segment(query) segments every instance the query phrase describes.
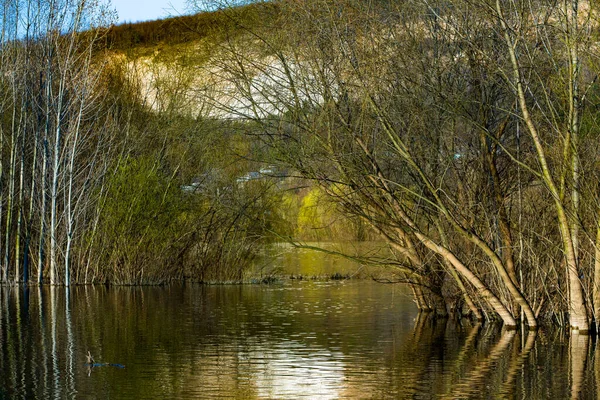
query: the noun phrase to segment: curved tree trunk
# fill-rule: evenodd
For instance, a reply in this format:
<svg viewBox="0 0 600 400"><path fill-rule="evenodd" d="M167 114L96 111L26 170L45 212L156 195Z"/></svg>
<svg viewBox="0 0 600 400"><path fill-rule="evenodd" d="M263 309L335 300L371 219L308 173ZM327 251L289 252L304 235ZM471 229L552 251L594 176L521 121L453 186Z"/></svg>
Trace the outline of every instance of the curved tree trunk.
<svg viewBox="0 0 600 400"><path fill-rule="evenodd" d="M472 284L482 297L498 315L502 320L507 328L516 328L516 322L514 318L508 310L502 303L476 275L467 267L449 250L435 243L424 235L419 232L415 232L415 234L424 245L428 248L441 256L456 268L457 272L461 274L464 278Z"/></svg>

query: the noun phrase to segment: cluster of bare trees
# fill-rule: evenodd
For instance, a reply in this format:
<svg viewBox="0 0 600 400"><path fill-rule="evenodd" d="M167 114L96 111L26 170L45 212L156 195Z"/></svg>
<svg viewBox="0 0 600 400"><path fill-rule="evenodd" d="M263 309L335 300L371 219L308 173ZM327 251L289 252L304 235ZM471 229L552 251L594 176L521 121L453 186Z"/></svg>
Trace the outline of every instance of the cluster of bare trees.
<svg viewBox="0 0 600 400"><path fill-rule="evenodd" d="M533 329L544 316L586 333L600 306L600 236L597 135L597 59L598 11L591 1L440 1L422 0L374 2L347 0L280 1L277 21L260 26L239 26L248 33L223 43L217 60L220 77L227 77L229 85L213 98L224 113L254 126L253 133L272 148L276 159L316 182L350 216L361 218L396 250L399 277L413 285L418 307L445 314L448 303L479 318L499 316L506 326L515 326L519 319Z"/></svg>
<svg viewBox="0 0 600 400"><path fill-rule="evenodd" d="M51 284L71 283L70 265L75 257L85 257L85 253L74 255L74 242L81 242L96 209L94 198L98 196L95 184L107 168L106 154L110 152L111 115L103 105L102 66L93 62L93 48L97 39L96 28L105 23L110 16L99 2L79 0L50 0L46 1L15 0L2 2L0 66L0 212L2 229L1 242L1 282L36 281L40 283L47 278ZM88 29L88 35L79 34Z"/></svg>

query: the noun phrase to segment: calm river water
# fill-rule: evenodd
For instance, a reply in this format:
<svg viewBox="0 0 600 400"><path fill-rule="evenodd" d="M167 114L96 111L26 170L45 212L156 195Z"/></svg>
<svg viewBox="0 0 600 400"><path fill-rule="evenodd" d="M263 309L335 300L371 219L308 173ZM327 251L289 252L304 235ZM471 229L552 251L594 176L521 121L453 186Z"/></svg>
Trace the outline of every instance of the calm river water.
<svg viewBox="0 0 600 400"><path fill-rule="evenodd" d="M196 285L131 288L82 287L66 288L0 288L0 398L86 398L137 399L254 398L290 399L383 398L553 398L595 398L600 382L600 348L587 336L569 336L560 331L541 331L536 334L503 331L494 326L476 326L451 320L436 321L419 315L406 288L363 280L321 282L291 280L281 285L203 286ZM124 368L109 365L91 368L85 365L88 350L97 363L123 364Z"/></svg>

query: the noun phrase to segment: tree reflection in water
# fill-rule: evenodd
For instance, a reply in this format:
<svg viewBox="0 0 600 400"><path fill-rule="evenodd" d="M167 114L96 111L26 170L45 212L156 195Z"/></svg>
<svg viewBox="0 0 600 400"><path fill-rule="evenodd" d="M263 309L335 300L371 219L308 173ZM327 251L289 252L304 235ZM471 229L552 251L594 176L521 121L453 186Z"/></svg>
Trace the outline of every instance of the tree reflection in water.
<svg viewBox="0 0 600 400"><path fill-rule="evenodd" d="M104 396L112 398L201 398L205 397L284 398L481 398L595 398L600 379L600 350L590 348L591 338L558 330L524 331L504 331L492 324L477 324L451 319L433 319L430 315L417 313L408 292L398 287L365 281L323 283L301 282L269 286L190 286L159 288L54 287L25 289L16 287L0 288L0 398L63 398ZM84 361L88 350L101 362L117 362L127 365L126 369L98 368L89 376Z"/></svg>

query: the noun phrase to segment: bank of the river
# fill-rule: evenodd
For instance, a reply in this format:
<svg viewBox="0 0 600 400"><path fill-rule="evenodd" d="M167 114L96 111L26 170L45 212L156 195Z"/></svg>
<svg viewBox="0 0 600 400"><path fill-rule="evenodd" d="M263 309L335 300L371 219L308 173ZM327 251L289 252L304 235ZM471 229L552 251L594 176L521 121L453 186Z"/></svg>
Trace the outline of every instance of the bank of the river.
<svg viewBox="0 0 600 400"><path fill-rule="evenodd" d="M254 283L290 280L331 281L353 279L380 279L393 281L396 277L393 266L384 264L386 260L393 262L388 245L384 242L314 242L302 243L299 247L290 243L283 242L269 244L262 250L253 267L247 273L247 281ZM380 261L382 265L376 265L375 261Z"/></svg>

